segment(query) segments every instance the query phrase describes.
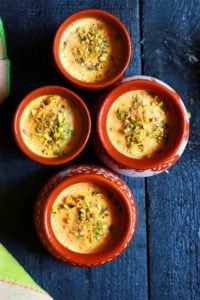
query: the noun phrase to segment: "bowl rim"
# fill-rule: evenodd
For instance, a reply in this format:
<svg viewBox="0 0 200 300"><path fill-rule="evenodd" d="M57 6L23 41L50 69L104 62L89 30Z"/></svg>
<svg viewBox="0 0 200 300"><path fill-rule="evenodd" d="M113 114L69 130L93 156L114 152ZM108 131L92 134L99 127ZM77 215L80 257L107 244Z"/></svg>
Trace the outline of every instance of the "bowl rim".
<svg viewBox="0 0 200 300"><path fill-rule="evenodd" d="M75 93L69 89L60 86L52 85L44 86L35 89L28 93L21 101L18 105L14 115L13 122L13 133L16 143L24 154L29 158L34 161L44 165L59 165L67 163L73 159L80 154L86 145L88 141L90 135L91 129L91 119L89 111L86 105L82 99ZM85 126L84 131L84 136L81 142L76 149L72 150L69 154L63 157L53 158L44 157L40 156L32 151L25 143L22 136L20 128L20 122L23 111L30 102L43 95L47 95L50 94L66 95L66 98L70 98L70 101L77 106L80 110L84 117L85 122L83 122L84 126Z"/></svg>
<svg viewBox="0 0 200 300"><path fill-rule="evenodd" d="M71 14L61 22L55 34L53 42L53 55L54 61L58 69L64 77L68 80L74 85L80 88L90 90L97 90L105 88L112 85L119 80L127 68L129 64L131 57L131 40L128 32L125 26L117 17L110 13L104 10L98 9L85 9L78 11ZM124 60L124 65L120 69L120 71L116 73L113 77L108 80L98 83L90 83L79 80L74 77L69 73L67 71L63 66L60 59L59 54L59 43L62 35L64 31L72 22L81 18L88 17L86 16L102 17L109 20L109 19L117 25L120 29L124 36L124 39L126 42L127 57Z"/></svg>
<svg viewBox="0 0 200 300"><path fill-rule="evenodd" d="M168 84L156 78L148 76L144 76L133 76L129 79L130 78L125 79L110 91L105 97L101 104L98 112L96 124L97 134L103 148L109 155L113 160L129 169L150 169L166 163L166 161L171 161L176 155L185 137L185 133L186 133L188 129L189 121L186 109L182 100L175 90L171 88ZM168 151L165 152L157 157L140 159L134 159L124 155L115 148L112 144L108 136L106 126L106 117L109 109L115 100L123 94L128 92L134 90L134 85L138 86L136 84L142 85L143 83L144 87L139 89L148 89L149 86L156 89L159 89L169 95L166 98L177 111L179 113L180 121L180 131L178 139L174 139L172 145L168 147ZM135 88L136 90L140 88Z"/></svg>
<svg viewBox="0 0 200 300"><path fill-rule="evenodd" d="M34 214L34 221L37 234L43 244L50 253L57 258L72 265L85 266L97 266L113 260L123 252L133 238L135 232L137 221L137 209L134 198L127 184L116 174L111 171L100 166L89 164L78 164L67 168L50 178L47 183L43 186L38 195L35 203ZM119 237L119 240L111 247L103 251L90 254L77 253L70 250L63 246L57 241L58 250L55 246L55 242L56 238L51 230L49 231L48 217L50 219L51 208L55 200L52 196L53 191L57 190L58 194L66 187L66 182L75 184L74 177L76 182L83 182L87 182L88 178L92 178L92 182L97 181L108 186L112 186L120 197L120 200L123 205L125 212L125 216L128 215L127 221L125 218L125 228L123 232ZM123 234L126 230L126 236Z"/></svg>

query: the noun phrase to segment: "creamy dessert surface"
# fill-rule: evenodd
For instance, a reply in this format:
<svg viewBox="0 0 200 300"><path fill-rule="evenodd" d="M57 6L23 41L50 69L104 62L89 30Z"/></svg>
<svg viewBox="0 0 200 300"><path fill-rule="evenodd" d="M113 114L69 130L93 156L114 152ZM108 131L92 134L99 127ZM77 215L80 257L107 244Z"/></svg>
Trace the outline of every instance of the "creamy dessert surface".
<svg viewBox="0 0 200 300"><path fill-rule="evenodd" d="M173 127L172 124L172 118L169 107L165 101L157 95L144 90L134 90L121 95L112 105L108 113L106 126L109 138L114 147L121 153L128 157L136 159L149 158L153 157L163 152L171 140Z"/></svg>
<svg viewBox="0 0 200 300"><path fill-rule="evenodd" d="M71 102L67 99L58 95L44 95L30 102L28 106L24 110L21 117L20 126L24 142L31 151L40 156L51 158L64 156L71 152L78 144L82 134L81 124L83 123L78 108Z"/></svg>
<svg viewBox="0 0 200 300"><path fill-rule="evenodd" d="M53 205L51 215L51 223L52 229L57 239L62 245L71 250L78 253L96 253L105 249L113 244L121 232L123 227L123 210L118 200L109 192L99 185L87 182L81 182L68 187L59 195Z"/></svg>
<svg viewBox="0 0 200 300"><path fill-rule="evenodd" d="M62 64L69 74L77 79L85 82L94 83L101 82L112 77L116 74L123 61L123 43L118 32L117 32L115 28L104 21L96 18L84 18L74 22L68 26L61 37L59 48L59 56Z"/></svg>

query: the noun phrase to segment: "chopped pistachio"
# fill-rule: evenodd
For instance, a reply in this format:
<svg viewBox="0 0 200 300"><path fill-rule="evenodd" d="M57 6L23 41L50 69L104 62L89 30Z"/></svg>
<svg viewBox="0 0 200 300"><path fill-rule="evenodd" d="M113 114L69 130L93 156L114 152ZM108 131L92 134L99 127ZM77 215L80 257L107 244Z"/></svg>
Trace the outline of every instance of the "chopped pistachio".
<svg viewBox="0 0 200 300"><path fill-rule="evenodd" d="M116 116L122 123L120 132L124 135L125 140L127 148L130 149L136 146L142 153L144 150L144 145L143 140L147 137L154 139L158 143L167 143L170 130L170 126L164 122L156 115L154 115L154 110L158 108L164 110L165 104L159 97L155 96L148 106L147 103L143 98L136 95L132 95L132 102L130 107L122 109L116 109ZM154 107L151 112L148 108L150 105ZM149 114L153 114L151 118ZM118 140L115 141L118 143Z"/></svg>
<svg viewBox="0 0 200 300"><path fill-rule="evenodd" d="M117 115L120 120L124 120L125 116L125 112L119 109L117 111Z"/></svg>
<svg viewBox="0 0 200 300"><path fill-rule="evenodd" d="M60 49L62 52L64 50L66 46L66 42L63 42L62 44L61 42Z"/></svg>
<svg viewBox="0 0 200 300"><path fill-rule="evenodd" d="M62 113L59 113L58 116L58 121L59 125L62 124L62 123L64 119L64 117Z"/></svg>
<svg viewBox="0 0 200 300"><path fill-rule="evenodd" d="M108 56L107 52L109 45L108 41L102 29L99 29L98 25L92 24L88 27L85 27L78 30L76 28L76 35L79 42L78 46L73 48L72 51L74 57L76 62L82 66L86 67L88 70L93 71L97 70L102 68L102 64L109 59L109 54ZM101 30L101 33L99 33L99 30Z"/></svg>
<svg viewBox="0 0 200 300"><path fill-rule="evenodd" d="M35 133L33 136L37 137L42 145L49 149L53 149L52 153L57 156L64 155L64 153L62 149L62 145L66 142L66 138L76 135L73 127L69 129L70 125L67 121L67 117L71 111L67 110L67 106L60 95L48 95L43 98L41 103L37 107L37 105L31 109L29 116L30 120L32 123ZM41 152L46 155L47 152ZM47 106L48 104L48 110L46 106Z"/></svg>
<svg viewBox="0 0 200 300"><path fill-rule="evenodd" d="M92 196L100 194L100 192L96 191L92 191Z"/></svg>

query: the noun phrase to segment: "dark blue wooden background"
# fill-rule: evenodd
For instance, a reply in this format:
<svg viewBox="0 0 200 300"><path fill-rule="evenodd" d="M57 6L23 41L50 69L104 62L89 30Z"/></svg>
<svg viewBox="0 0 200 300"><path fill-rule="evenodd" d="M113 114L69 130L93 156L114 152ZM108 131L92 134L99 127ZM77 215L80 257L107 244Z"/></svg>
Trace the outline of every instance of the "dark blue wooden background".
<svg viewBox="0 0 200 300"><path fill-rule="evenodd" d="M11 96L0 109L0 240L39 284L57 300L94 300L144 300L148 299L159 300L196 300L200 299L200 151L200 2L196 0L191 1L185 0L111 0L75 0L0 0L0 16L4 19L7 38L9 55L12 61ZM42 85L55 84L70 87L57 73L53 64L51 50L53 37L57 27L62 20L71 13L84 8L100 8L108 11L119 17L126 26L131 36L133 56L126 75L143 74L154 76L166 82L179 92L192 115L190 141L183 156L169 172L147 179L133 179L123 177L134 194L138 209L138 223L136 235L129 247L118 259L101 267L91 268L77 268L57 261L45 251L38 240L33 227L33 209L35 198L39 189L48 178L64 167L45 167L31 161L22 154L15 144L11 131L13 114L18 104L26 93ZM86 162L101 164L93 152L90 144L73 163ZM76 90L83 97L91 111L97 96L96 92L88 93Z"/></svg>

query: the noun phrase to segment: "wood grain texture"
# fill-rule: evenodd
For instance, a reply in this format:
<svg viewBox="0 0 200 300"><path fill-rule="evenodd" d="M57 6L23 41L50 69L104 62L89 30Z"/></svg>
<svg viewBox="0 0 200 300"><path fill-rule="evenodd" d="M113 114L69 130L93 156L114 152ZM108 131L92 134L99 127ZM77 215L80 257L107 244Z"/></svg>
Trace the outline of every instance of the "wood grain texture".
<svg viewBox="0 0 200 300"><path fill-rule="evenodd" d="M200 24L199 20L200 6L200 1L175 0L169 1L155 0L149 1L143 0L143 69L145 74L157 77L171 85L181 96L188 110L192 113L190 141L184 154L175 166L169 170L169 174L165 173L147 180L147 188L149 199L149 230L150 298L154 300L167 299L195 300L200 299L200 197L199 189L200 185L200 100L199 96L200 90L199 80L200 54Z"/></svg>
<svg viewBox="0 0 200 300"><path fill-rule="evenodd" d="M12 118L17 105L27 92L40 86L50 84L56 84L70 87L68 83L61 78L56 71L52 61L51 49L53 36L59 23L67 16L77 10L85 8L100 8L108 11L120 18L127 27L131 35L133 55L130 65L127 71L128 75L141 73L140 55L139 8L139 0L92 1L48 0L30 0L24 1L0 0L0 14L5 23L8 46L8 52L12 62L11 96L0 109L0 130L1 134L0 145L0 239L3 243L19 261L35 280L57 300L112 299L116 300L131 299L143 300L147 299L147 270L146 247L145 206L144 181L124 178L135 196L138 208L139 218L136 235L129 247L118 259L104 266L92 269L72 267L56 260L45 251L38 240L33 227L33 208L35 198L40 187L49 177L63 167L45 167L31 161L20 152L14 142L11 131ZM93 152L89 144L85 150L73 163L100 163ZM97 93L89 94L76 90L85 99L92 112L91 102L95 101Z"/></svg>

